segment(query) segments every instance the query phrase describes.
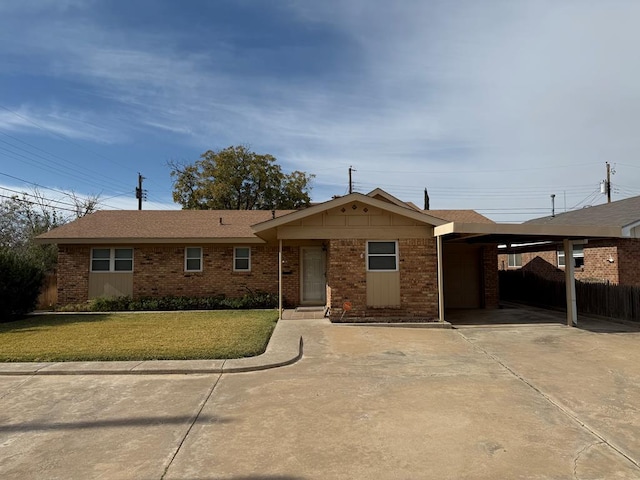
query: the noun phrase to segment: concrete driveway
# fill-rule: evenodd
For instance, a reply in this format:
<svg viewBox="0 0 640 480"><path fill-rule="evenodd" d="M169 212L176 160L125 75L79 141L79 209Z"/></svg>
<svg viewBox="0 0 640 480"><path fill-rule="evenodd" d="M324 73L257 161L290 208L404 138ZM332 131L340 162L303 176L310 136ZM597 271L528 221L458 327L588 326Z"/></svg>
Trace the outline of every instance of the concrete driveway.
<svg viewBox="0 0 640 480"><path fill-rule="evenodd" d="M562 326L554 315L535 323L518 323L466 325L454 330L330 325L325 320L291 321L291 328L300 328L305 339L304 357L294 365L260 372L213 375L142 375L0 376L0 479L273 479L481 479L514 478L559 479L640 478L640 332L593 321L584 330Z"/></svg>

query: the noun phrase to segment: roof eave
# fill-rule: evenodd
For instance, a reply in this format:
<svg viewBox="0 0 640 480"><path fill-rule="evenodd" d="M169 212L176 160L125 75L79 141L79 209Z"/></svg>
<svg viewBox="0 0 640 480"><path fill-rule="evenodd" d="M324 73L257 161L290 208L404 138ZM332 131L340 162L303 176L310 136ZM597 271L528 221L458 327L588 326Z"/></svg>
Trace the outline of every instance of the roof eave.
<svg viewBox="0 0 640 480"><path fill-rule="evenodd" d="M251 236L253 237L227 237L223 238L201 237L165 238L109 238L105 237L101 238L44 238L38 237L33 240L38 244L71 244L75 245L84 244L88 245L99 244L127 245L138 244L238 244L263 244L267 242L259 237Z"/></svg>

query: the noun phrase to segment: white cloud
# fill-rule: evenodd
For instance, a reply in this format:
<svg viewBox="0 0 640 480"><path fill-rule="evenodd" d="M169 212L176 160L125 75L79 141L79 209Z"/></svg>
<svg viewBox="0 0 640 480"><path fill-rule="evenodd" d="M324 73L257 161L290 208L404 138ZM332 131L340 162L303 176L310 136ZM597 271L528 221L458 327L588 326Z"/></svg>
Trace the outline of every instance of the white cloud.
<svg viewBox="0 0 640 480"><path fill-rule="evenodd" d="M633 164L640 144L636 129L640 112L640 61L639 3L619 1L519 2L297 2L288 5L291 21L309 23L340 35L355 61L325 84L313 78L287 82L278 77L252 77L234 67L251 62L253 55L220 40L205 51L186 53L177 48L172 34L128 33L126 37L93 24L84 27L53 22L38 26L20 44L25 53L46 59L39 68L47 68L50 76L89 84L98 100L116 103L84 112L78 107L55 111L25 106L19 111L65 136L108 142L124 141L140 130L181 136L185 142L209 148L247 142L257 151L273 153L288 167L317 173L318 195L326 199L346 184L346 167L355 165L361 186L388 185L394 194L420 203L422 187L430 187L433 207L462 207L547 206L549 193L570 192L570 205L589 195L603 175L605 161ZM0 127L22 131L34 126L0 112ZM640 180L638 169L618 168L626 185L637 185ZM109 117L111 108L118 108L117 116Z"/></svg>

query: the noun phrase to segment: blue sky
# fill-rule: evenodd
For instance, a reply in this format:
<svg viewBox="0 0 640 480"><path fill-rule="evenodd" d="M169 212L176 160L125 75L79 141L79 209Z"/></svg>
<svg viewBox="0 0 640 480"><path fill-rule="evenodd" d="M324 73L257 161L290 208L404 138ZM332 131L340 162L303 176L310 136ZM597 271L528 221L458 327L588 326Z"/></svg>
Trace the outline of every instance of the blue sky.
<svg viewBox="0 0 640 480"><path fill-rule="evenodd" d="M256 152L273 154L285 171L300 170L315 174L313 201L322 201L347 192L348 166L354 166L355 191L367 192L378 186L403 199L422 205L424 187L429 191L432 209L473 208L498 221L520 221L550 213L550 195L555 193L557 211L605 202L598 189L608 160L616 172L612 179L614 200L640 194L640 81L640 2L632 1L330 1L197 1L3 0L0 9L0 195L41 186L51 199L61 198L59 191L101 195L104 208L137 209L134 193L138 172L144 174L148 199L143 208L172 208L169 161L193 162L205 151L244 143Z"/></svg>

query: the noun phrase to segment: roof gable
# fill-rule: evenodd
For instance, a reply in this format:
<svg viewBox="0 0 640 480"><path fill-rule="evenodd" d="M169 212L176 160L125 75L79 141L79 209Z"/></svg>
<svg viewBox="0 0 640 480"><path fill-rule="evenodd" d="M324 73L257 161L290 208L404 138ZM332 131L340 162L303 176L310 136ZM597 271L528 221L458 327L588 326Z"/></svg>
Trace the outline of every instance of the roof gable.
<svg viewBox="0 0 640 480"><path fill-rule="evenodd" d="M400 206L394 203L358 193L353 193L345 196L336 198L323 203L270 220L254 225L253 230L258 234L267 230L278 227L301 220L308 217L337 208L352 206L356 202L412 219L424 224L434 226L443 224L447 222L439 218L415 210L407 206Z"/></svg>

